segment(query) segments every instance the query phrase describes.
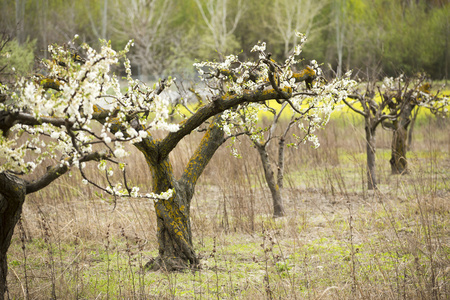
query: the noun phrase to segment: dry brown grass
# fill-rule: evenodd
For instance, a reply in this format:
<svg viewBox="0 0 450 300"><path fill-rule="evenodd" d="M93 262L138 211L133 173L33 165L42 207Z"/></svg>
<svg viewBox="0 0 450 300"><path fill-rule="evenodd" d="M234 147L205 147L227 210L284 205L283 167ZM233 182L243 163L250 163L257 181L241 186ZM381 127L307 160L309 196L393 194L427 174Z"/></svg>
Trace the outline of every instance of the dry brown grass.
<svg viewBox="0 0 450 300"><path fill-rule="evenodd" d="M155 213L151 202L137 199L120 199L116 207L96 197L94 188L81 185L77 174L63 177L50 187L28 198L24 208L21 228L17 228L9 253L9 292L11 298L47 299L53 297L61 299L296 299L447 299L450 294L450 181L450 137L448 133L448 124L438 126L434 120L423 118L415 130L414 149L409 155L411 174L404 176L390 176L389 162L390 132L378 131L377 169L380 182L380 192L366 191L365 158L362 124L345 114L334 119L325 131L320 132L322 146L315 151L306 145L297 149L288 149L284 194L287 216L276 220L271 218L271 200L256 150L243 138L237 146L244 159L234 159L226 147L220 148L199 181L191 210L194 245L202 259L203 270L193 273L145 272L142 268L150 256L157 254ZM132 180L144 189L150 189L150 173L141 155L135 151L129 165L133 171ZM180 174L200 138L193 134L171 156L176 174Z"/></svg>

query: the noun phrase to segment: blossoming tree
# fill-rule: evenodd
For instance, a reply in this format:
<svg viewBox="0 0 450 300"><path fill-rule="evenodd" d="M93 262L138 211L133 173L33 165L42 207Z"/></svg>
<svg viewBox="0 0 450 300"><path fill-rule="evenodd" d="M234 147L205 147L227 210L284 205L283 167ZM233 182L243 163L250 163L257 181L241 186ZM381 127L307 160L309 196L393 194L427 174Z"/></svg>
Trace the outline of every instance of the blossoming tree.
<svg viewBox="0 0 450 300"><path fill-rule="evenodd" d="M326 80L322 77L321 70L316 61L312 60L311 65L293 74L292 77L298 85L305 81L302 91L296 92L304 97L299 106L291 105L290 101L285 101L278 99L271 104L261 106L258 111L264 110L273 115L270 123L266 128L254 117L254 113L247 108L234 111L236 121L232 122L232 130L228 129L228 136L235 136L243 134L248 136L257 150L262 164L267 185L271 193L273 204L273 217L282 217L285 213L282 194L284 173L285 150L286 144L297 148L300 144L308 142L312 143L312 147L317 148L320 144L315 132L327 124L331 113L338 106L337 102L346 97L347 91L353 87L355 82L346 78L333 81L327 85L328 91L319 90L324 86L319 83ZM269 146L273 140L277 143L277 158L272 158L269 154ZM298 127L302 133L298 135L293 134L293 139L289 139L289 133L293 127ZM228 122L232 119L226 114L222 115ZM281 117L288 118L288 122L280 122ZM281 127L281 133L277 133L277 127ZM301 37L301 42L305 42L305 37ZM332 97L325 100L321 97ZM319 82L313 85L314 80ZM227 129L231 126L225 125Z"/></svg>
<svg viewBox="0 0 450 300"><path fill-rule="evenodd" d="M86 45L82 46L86 59L64 47L54 46L48 47L53 59L43 61L48 73L30 78L19 78L14 86L0 85L0 256L0 296L5 295L7 270L6 253L10 244L15 225L19 219L26 195L43 189L73 167L80 169L84 182L93 184L106 193L115 196L123 195L144 197L156 199L167 195L155 195L151 193L140 195L137 187L129 187L125 179L120 182L113 182L113 164L125 175L125 165L119 160L127 154L123 144L130 142L138 143L149 134L146 130L152 128L165 128L176 131L177 125L170 126L165 120L167 113L167 104L157 96L165 86L161 84L153 89L136 83L131 77L129 61L125 59L125 63L128 73L128 94L123 93L116 77L111 75L111 66L118 63L119 59L124 58L130 44L124 51L118 52L112 50L110 45L105 43L98 52ZM86 162L97 161L100 169L105 172L106 186L86 176L84 170ZM154 117L138 132L129 124L140 112L154 111ZM101 121L103 126L92 126L95 120ZM32 176L33 180L22 179L24 175ZM110 112L98 105L113 108Z"/></svg>
<svg viewBox="0 0 450 300"><path fill-rule="evenodd" d="M441 94L439 90L435 92L431 91L431 84L425 81L426 77L422 75L417 77L406 78L402 75L396 78L385 78L383 82L383 90L381 94L384 101L388 103L389 113L398 117L382 122L384 128L392 130L393 136L391 147L391 157L390 161L392 174L404 174L408 172L407 161L406 155L408 150L407 138L409 133L411 139L415 119L420 108L424 108L433 113L438 111L447 112L450 103L448 97Z"/></svg>
<svg viewBox="0 0 450 300"><path fill-rule="evenodd" d="M364 117L366 148L368 189L372 190L377 188L377 182L375 158L376 148L376 129L380 124L385 128L393 131L393 138L391 148L391 159L390 161L393 174L402 174L406 172L407 168L407 161L406 157L407 149L407 144L406 146L408 127L410 131L420 106L426 108L432 112L437 111L446 111L448 104L448 97L441 97L439 91L435 93L431 93L429 84L424 82L425 77L405 79L403 75L396 78L384 78L380 85L370 81L363 92L356 90L348 96L354 101L343 99L343 102L353 111Z"/></svg>
<svg viewBox="0 0 450 300"><path fill-rule="evenodd" d="M2 279L6 278L6 252L26 194L42 189L71 168L79 169L85 183L94 185L105 193L115 197L145 197L154 202L157 219L159 256L147 264L153 269L163 268L174 270L197 265L199 261L193 247L190 220L190 206L196 183L211 158L226 137L231 135L236 123L242 122L239 112L245 112L248 117L247 129L257 139L260 132L257 128L257 112L267 107L265 102L273 99L303 113L310 122L321 124L331 113L334 103L346 96L346 87L350 81L336 80L330 83L316 82L306 92L304 85L296 80L294 69L301 46L282 64L273 61L262 42L252 50L260 55L256 61L240 61L236 55L227 56L223 63L204 62L195 64L204 83L214 94L203 101L203 105L194 109L185 106L190 113L180 124L171 124L167 122L170 104L159 95L173 80L162 80L152 88L131 78L130 63L126 56L130 43L124 51L116 52L106 42L98 52L86 45L82 46L84 52L82 57L61 46L51 46L52 59L44 62L49 69L45 76L19 80L14 87L1 87L6 99L1 105L0 128L2 132L0 140L0 210L2 221ZM143 155L152 173L152 192L142 192L128 184L126 178L126 165L120 160L128 154L124 147L126 143L134 145ZM171 152L183 138L205 123L210 125L179 179L175 178L169 156ZM127 76L127 87L123 90L110 68L123 58ZM104 171L106 185L96 178L90 178L84 171L86 162L97 161L98 167ZM32 173L46 164L47 168L44 175L32 181L25 181L20 175ZM121 182L113 181L112 172L114 166L123 173ZM154 129L167 131L165 137L157 140L151 135ZM57 161L54 166L48 166L48 158Z"/></svg>

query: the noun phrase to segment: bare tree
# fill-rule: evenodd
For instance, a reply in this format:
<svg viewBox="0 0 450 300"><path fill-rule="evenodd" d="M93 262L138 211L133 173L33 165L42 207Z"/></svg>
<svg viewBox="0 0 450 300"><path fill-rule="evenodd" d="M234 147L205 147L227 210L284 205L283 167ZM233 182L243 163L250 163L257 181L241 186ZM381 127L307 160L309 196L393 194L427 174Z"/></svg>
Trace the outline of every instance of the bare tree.
<svg viewBox="0 0 450 300"><path fill-rule="evenodd" d="M220 59L223 59L224 53L231 50L229 46L230 39L238 26L240 20L245 9L244 2L243 0L207 0L203 1L199 0L195 0L201 14L202 18L206 25L208 30L212 36L214 44L212 48L218 52ZM234 16L229 12L231 7L233 7Z"/></svg>
<svg viewBox="0 0 450 300"><path fill-rule="evenodd" d="M270 14L273 18L274 24L265 22L268 30L274 32L277 37L281 38L284 48L283 54L286 58L293 49L293 47L299 43L299 38L296 34L296 32L303 32L311 41L315 39L315 34L320 31L321 27L318 26L316 18L325 6L326 1L322 0L297 0L293 1L289 0L274 0L273 5L274 9L270 11Z"/></svg>
<svg viewBox="0 0 450 300"><path fill-rule="evenodd" d="M164 75L170 63L167 58L170 52L170 44L175 36L171 37L174 31L170 25L172 17L171 13L175 8L175 4L173 0L139 0L123 1L115 0L113 9L115 17L112 21L112 30L119 37L123 39L133 39L135 44L133 49L129 56L132 61L138 66L138 75L152 75L155 79Z"/></svg>
<svg viewBox="0 0 450 300"><path fill-rule="evenodd" d="M109 4L109 0L103 0L103 4L101 8L100 23L99 25L94 19L96 17L92 15L92 6L97 4L94 2L89 0L85 0L84 2L87 7L86 12L88 16L91 26L92 30L94 34L97 39L103 39L108 40L109 33L108 30L109 25L108 16L109 8L108 10Z"/></svg>

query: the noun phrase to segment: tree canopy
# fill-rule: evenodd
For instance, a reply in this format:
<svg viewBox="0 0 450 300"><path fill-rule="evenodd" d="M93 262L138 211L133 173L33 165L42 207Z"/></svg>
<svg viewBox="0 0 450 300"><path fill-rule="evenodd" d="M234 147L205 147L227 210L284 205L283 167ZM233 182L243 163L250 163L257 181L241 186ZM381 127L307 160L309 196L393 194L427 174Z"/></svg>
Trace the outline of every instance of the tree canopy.
<svg viewBox="0 0 450 300"><path fill-rule="evenodd" d="M136 45L129 54L137 75L150 76L154 79L169 74L182 74L192 78L195 73L191 66L196 59L216 59L229 53L241 51L244 58L250 55L249 49L261 39L267 42L275 59L283 59L296 44L295 30L308 34L309 44L303 55L307 61L314 59L328 63L335 72L353 70L361 77L372 77L395 76L401 73L409 75L424 71L436 79L448 78L449 65L450 7L447 1L390 1L348 0L334 1L324 0L314 1L308 0L290 1L192 0L180 1L168 0L126 1L104 0L67 2L54 0L31 1L21 0L6 0L1 3L0 26L23 44L28 38L37 40L35 51L36 57L48 57L46 46L52 43L65 43L78 33L83 41L93 45L101 38L114 41L119 47L123 47L129 39L134 39Z"/></svg>

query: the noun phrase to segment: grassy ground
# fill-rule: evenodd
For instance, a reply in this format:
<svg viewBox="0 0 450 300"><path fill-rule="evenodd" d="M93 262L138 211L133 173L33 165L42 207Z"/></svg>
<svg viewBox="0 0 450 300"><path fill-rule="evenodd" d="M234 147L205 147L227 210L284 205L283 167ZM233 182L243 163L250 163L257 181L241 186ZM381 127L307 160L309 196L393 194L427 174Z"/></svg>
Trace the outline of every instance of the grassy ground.
<svg viewBox="0 0 450 300"><path fill-rule="evenodd" d="M219 150L204 173L197 187L191 213L195 249L201 258L202 269L195 272L146 272L143 267L149 258L157 255L155 212L151 202L134 199L119 200L116 207L96 197L93 189L80 185L77 175L63 177L54 185L27 199L21 224L16 230L9 253L9 292L12 299L202 299L448 299L450 294L450 141L448 121L437 121L428 116L418 119L412 151L408 154L410 173L404 176L391 176L389 163L391 135L380 128L378 132L377 169L381 189L376 192L366 190L364 131L360 120L346 114L336 116L325 131L320 132L321 147L315 151L308 146L288 150L284 195L287 216L274 220L271 216L271 198L265 182L257 153L244 138L237 145L243 159L234 159L226 147ZM138 153L129 161L134 172L132 180L144 189L149 189L150 175L142 158ZM190 140L183 142L172 156L175 171L178 175L195 147L198 137L192 136Z"/></svg>

